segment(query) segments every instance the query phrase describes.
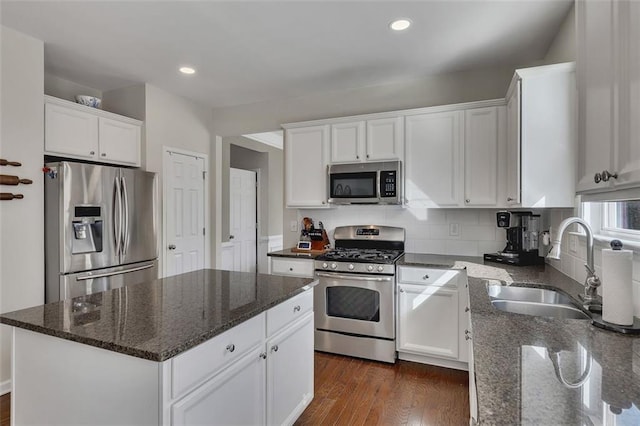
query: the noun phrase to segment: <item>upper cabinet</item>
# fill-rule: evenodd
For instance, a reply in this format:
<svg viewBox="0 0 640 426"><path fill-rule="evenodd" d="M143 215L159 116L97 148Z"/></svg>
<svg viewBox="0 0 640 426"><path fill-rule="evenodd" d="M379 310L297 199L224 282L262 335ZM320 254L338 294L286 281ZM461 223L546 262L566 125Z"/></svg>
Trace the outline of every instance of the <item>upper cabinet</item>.
<svg viewBox="0 0 640 426"><path fill-rule="evenodd" d="M618 193L600 195L602 199L623 197L630 194L619 190L634 190L640 187L640 123L637 119L640 109L640 2L607 0L595 2L576 2L578 59L579 121L578 192L583 194L594 193Z"/></svg>
<svg viewBox="0 0 640 426"><path fill-rule="evenodd" d="M572 62L517 70L510 86L507 96L507 142L506 177L507 189L506 198L501 201L509 207L544 208L573 206L575 194L575 160L576 156L575 113L576 88L575 77L575 66Z"/></svg>
<svg viewBox="0 0 640 426"><path fill-rule="evenodd" d="M328 207L327 198L327 172L329 153L329 147L330 125L319 125L306 127L285 128L284 138L285 174L285 201L287 207L296 208L309 208Z"/></svg>
<svg viewBox="0 0 640 426"><path fill-rule="evenodd" d="M402 117L383 118L331 124L331 135L330 152L332 164L402 159L403 138L402 133Z"/></svg>
<svg viewBox="0 0 640 426"><path fill-rule="evenodd" d="M78 159L134 166L140 166L141 125L140 121L110 113L49 96L45 96L45 154Z"/></svg>

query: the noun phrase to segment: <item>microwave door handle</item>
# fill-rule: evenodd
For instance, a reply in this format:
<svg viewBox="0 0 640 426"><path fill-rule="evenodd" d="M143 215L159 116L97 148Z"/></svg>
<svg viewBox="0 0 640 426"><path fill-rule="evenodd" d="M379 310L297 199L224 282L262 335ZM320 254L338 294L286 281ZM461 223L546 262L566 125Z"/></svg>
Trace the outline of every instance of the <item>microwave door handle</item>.
<svg viewBox="0 0 640 426"><path fill-rule="evenodd" d="M113 227L114 239L116 255L119 256L120 254L121 237L122 225L122 202L121 197L120 180L116 176L114 185L113 204Z"/></svg>
<svg viewBox="0 0 640 426"><path fill-rule="evenodd" d="M122 256L126 255L129 243L129 225L130 215L128 199L127 187L125 178L121 176L122 200L123 198L124 223L122 237Z"/></svg>
<svg viewBox="0 0 640 426"><path fill-rule="evenodd" d="M381 200L381 187L380 189L381 181L381 172L378 170L376 173L376 195L378 200Z"/></svg>

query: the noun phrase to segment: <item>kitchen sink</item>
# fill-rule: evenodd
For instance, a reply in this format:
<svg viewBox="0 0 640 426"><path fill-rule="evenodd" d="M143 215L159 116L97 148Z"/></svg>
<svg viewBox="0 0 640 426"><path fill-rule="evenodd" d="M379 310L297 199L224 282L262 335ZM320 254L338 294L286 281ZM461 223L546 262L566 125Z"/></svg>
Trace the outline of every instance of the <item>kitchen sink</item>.
<svg viewBox="0 0 640 426"><path fill-rule="evenodd" d="M500 310L508 312L529 315L550 317L564 319L580 319L589 320L591 317L579 309L569 305L559 304L551 304L525 301L503 300L494 299L491 302L494 307Z"/></svg>
<svg viewBox="0 0 640 426"><path fill-rule="evenodd" d="M589 315L581 310L570 297L557 291L538 288L507 286L499 284L492 280L486 280L487 292L491 300L492 305L497 309L508 312L529 315L550 317L564 319L581 319L588 320L592 318Z"/></svg>

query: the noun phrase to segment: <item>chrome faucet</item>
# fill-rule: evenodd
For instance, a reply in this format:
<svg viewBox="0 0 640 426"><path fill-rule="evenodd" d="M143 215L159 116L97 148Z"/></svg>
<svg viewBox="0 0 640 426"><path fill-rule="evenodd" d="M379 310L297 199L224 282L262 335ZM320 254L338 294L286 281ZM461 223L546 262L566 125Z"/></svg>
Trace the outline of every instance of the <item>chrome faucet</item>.
<svg viewBox="0 0 640 426"><path fill-rule="evenodd" d="M587 270L587 276L585 280L585 290L582 298L584 302L584 306L588 311L590 307L598 308L602 305L597 300L597 288L601 285L601 281L595 272L594 259L594 245L593 232L589 224L582 219L577 217L570 217L560 223L557 234L552 243L552 247L546 258L559 260L561 251L561 240L564 233L569 226L573 224L578 224L582 226L586 232L587 244L587 258L585 266Z"/></svg>

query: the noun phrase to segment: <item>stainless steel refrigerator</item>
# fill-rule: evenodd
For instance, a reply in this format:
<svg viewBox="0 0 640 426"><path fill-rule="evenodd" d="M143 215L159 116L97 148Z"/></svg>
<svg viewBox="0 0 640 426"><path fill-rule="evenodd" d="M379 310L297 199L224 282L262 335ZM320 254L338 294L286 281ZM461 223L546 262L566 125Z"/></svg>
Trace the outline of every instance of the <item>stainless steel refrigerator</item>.
<svg viewBox="0 0 640 426"><path fill-rule="evenodd" d="M158 230L157 205L158 201L156 177L155 173L125 168L69 162L55 162L46 165L45 182L45 238L46 288L45 295L47 303L63 299L90 294L157 278L157 240Z"/></svg>

